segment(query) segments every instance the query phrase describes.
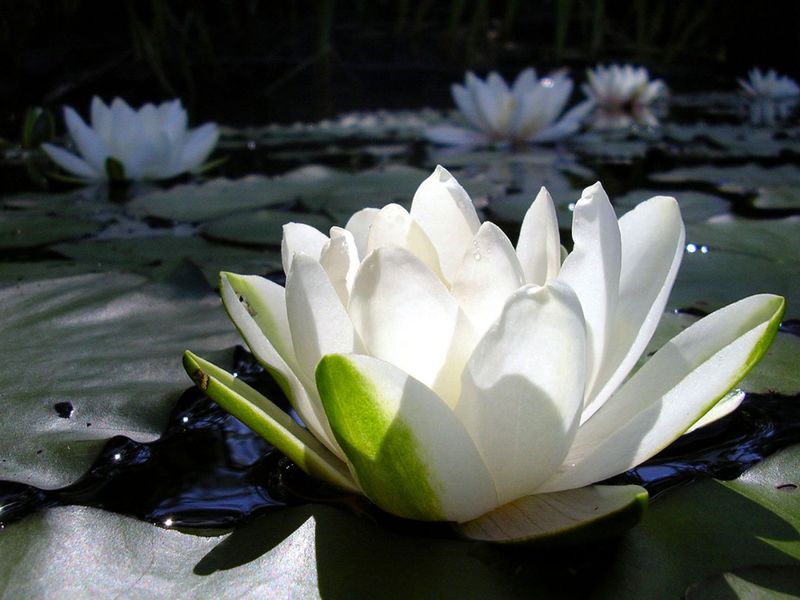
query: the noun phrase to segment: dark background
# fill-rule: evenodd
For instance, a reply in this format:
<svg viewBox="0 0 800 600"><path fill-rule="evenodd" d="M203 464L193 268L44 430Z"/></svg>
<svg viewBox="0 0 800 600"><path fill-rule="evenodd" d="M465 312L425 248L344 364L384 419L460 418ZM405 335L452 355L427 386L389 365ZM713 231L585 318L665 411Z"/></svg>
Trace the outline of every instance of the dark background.
<svg viewBox="0 0 800 600"><path fill-rule="evenodd" d="M122 96L134 105L179 96L190 109L193 123L210 119L236 125L318 119L349 110L387 108L449 107L449 86L469 68L482 73L494 68L510 76L529 64L542 70L568 65L576 79L583 80L583 69L600 61L629 61L648 66L654 75L664 77L674 91L735 88L735 79L753 66L772 67L797 79L800 68L800 7L799 1L699 0L553 0L538 2L519 0L334 0L266 2L257 0L201 1L116 0L101 2L85 0L0 0L0 53L4 58L0 81L0 135L14 136L25 108L37 105L55 110L67 103L85 115L91 95Z"/></svg>

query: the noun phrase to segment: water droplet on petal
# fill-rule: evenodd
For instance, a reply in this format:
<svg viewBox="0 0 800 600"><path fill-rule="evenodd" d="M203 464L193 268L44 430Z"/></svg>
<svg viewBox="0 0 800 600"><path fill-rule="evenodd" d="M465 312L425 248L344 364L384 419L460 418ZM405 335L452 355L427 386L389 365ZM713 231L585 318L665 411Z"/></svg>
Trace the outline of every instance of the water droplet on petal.
<svg viewBox="0 0 800 600"><path fill-rule="evenodd" d="M474 252L473 255L474 260L479 261L481 260L481 256L480 252Z"/></svg>

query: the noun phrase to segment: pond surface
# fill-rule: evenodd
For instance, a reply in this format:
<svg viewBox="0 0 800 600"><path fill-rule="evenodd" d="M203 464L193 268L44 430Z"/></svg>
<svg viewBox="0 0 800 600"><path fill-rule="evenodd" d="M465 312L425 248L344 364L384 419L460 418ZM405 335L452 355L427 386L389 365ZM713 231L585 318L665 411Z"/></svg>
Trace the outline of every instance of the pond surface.
<svg viewBox="0 0 800 600"><path fill-rule="evenodd" d="M9 369L0 377L4 418L0 426L0 526L14 527L32 513L57 506L86 505L183 530L228 529L287 507L328 504L366 515L393 532L405 527L362 501L340 495L309 478L282 455L192 387L179 366L184 347L209 351L233 347L237 342L213 294L218 270L263 274L283 283L279 250L282 223L293 219L323 229L343 222L355 209L395 202L408 206L415 189L437 163L449 168L471 195L478 209L515 239L523 216L539 187L545 185L555 200L563 240L569 240L572 207L583 187L600 179L620 214L652 195L667 194L678 198L687 226L686 255L665 316L647 354L702 315L745 296L761 292L783 294L788 300L786 319L770 353L740 387L748 395L736 413L685 437L637 468L612 481L643 484L650 491L654 507L674 489L709 478L734 479L763 458L800 441L800 167L800 127L761 128L744 124L741 102L732 94L674 96L670 116L660 128L584 133L560 145L524 150L462 150L430 147L420 140L422 128L448 118L438 111L363 113L315 124L225 130L217 155L229 159L206 179L116 189L75 187L42 178L51 169L39 154L9 149L1 163L5 189L0 201L0 316L9 326L2 354ZM222 361L276 402L280 390L240 347ZM451 539L452 533L428 526L421 535Z"/></svg>

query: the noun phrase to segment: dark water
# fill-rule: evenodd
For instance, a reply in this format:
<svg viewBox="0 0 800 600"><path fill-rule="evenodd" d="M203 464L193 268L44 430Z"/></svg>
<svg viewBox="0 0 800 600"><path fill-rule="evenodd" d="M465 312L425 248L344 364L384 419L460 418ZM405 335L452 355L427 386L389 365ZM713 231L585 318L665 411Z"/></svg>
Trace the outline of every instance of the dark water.
<svg viewBox="0 0 800 600"><path fill-rule="evenodd" d="M285 506L311 502L343 503L369 513L383 522L392 521L364 500L346 496L309 477L278 451L193 387L180 396L161 439L144 444L119 435L109 440L88 472L77 483L50 491L14 482L0 481L0 504L3 508L3 523L15 521L36 510L57 505L86 505L129 515L169 527L205 529L226 529L253 517ZM685 436L641 466L613 479L612 483L639 483L655 496L672 487L709 477L732 479L769 454L800 439L800 398L769 395L749 395L737 411L709 426ZM245 350L236 350L233 369L240 377L289 410L288 403L272 380ZM70 407L54 406L54 418L68 418Z"/></svg>

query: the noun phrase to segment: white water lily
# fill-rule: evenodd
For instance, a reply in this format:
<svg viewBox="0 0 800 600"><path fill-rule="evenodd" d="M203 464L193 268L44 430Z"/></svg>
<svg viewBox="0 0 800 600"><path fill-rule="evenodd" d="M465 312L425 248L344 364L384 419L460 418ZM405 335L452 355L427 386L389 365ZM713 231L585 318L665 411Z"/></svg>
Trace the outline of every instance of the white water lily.
<svg viewBox="0 0 800 600"><path fill-rule="evenodd" d="M42 148L54 162L65 170L81 179L90 180L126 179L133 180L152 180L165 179L200 169L216 145L219 134L216 124L208 123L196 128L187 128L188 118L179 98L156 106L149 103L134 111L123 99L116 98L107 106L99 97L93 97L91 105L91 124L87 125L73 108L65 106L64 115L66 125L77 151L77 155L52 144L43 144Z"/></svg>
<svg viewBox="0 0 800 600"><path fill-rule="evenodd" d="M564 258L552 199L543 187L525 217L516 248L494 223L481 223L467 193L441 166L418 188L409 211L396 204L355 213L344 228L332 227L329 235L296 222L285 225L282 250L286 288L261 277L223 273L220 280L223 304L256 358L275 376L308 429L302 428L271 402L225 371L188 352L183 360L188 373L213 398L269 440L310 473L364 495L388 512L413 519L463 521L462 532L485 539L506 540L519 535L503 528L516 513L524 515L522 526L553 532L552 516L574 523L594 520L615 494L615 507L641 499L642 488L590 485L637 466L701 421L703 425L733 408L725 396L763 354L775 333L785 306L783 297L755 295L710 314L675 337L629 377L659 322L684 251L684 227L676 200L654 196L618 220L600 183L585 189L574 210L574 249ZM513 502L513 514L501 507Z"/></svg>
<svg viewBox="0 0 800 600"><path fill-rule="evenodd" d="M765 73L754 67L748 74L748 80L737 79L742 91L749 101L748 107L750 122L755 125L770 125L788 118L800 100L800 87L795 80L787 76L778 75L773 69Z"/></svg>
<svg viewBox="0 0 800 600"><path fill-rule="evenodd" d="M594 70L587 70L587 82L582 87L584 93L596 107L591 119L592 126L597 129L630 127L635 124L658 125L659 121L651 107L656 102L666 97L667 90L663 80L651 80L647 69L643 67L635 67L629 64L625 65L613 64L609 66L599 65Z"/></svg>
<svg viewBox="0 0 800 600"><path fill-rule="evenodd" d="M561 139L577 131L583 118L591 107L586 103L576 106L558 119L569 100L573 87L573 82L564 71L557 71L539 79L533 67L521 72L511 86L498 74L492 71L484 81L470 72L466 74L464 84L453 84L451 90L453 98L461 114L468 124L468 128L449 125L436 126L425 131L425 136L434 143L449 145L484 145L507 142L517 144L532 142L547 142Z"/></svg>

